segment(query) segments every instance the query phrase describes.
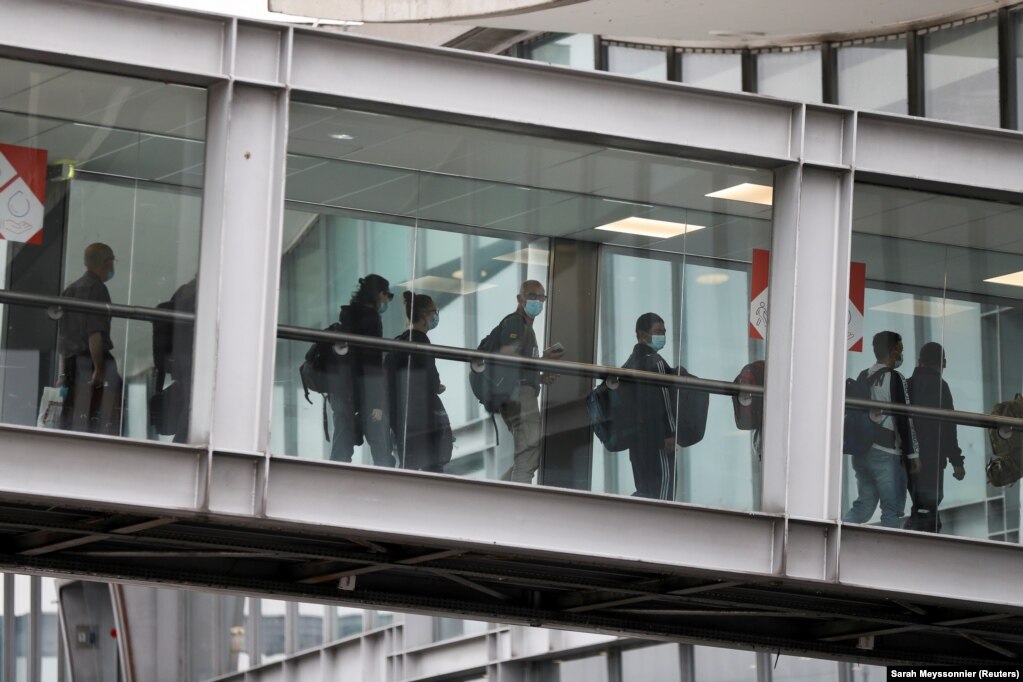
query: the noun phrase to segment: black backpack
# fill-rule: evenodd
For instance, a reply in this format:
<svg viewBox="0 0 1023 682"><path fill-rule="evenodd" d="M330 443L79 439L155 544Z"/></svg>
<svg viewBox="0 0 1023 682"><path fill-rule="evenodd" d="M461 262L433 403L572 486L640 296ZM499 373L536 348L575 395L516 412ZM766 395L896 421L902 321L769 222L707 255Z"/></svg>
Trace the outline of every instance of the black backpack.
<svg viewBox="0 0 1023 682"><path fill-rule="evenodd" d="M328 379L330 373L340 359L333 349L334 343L329 341L319 341L312 344L305 355L304 361L299 370L306 400L311 404L310 391L326 395L328 391ZM341 322L334 322L323 331L340 332L344 330Z"/></svg>
<svg viewBox="0 0 1023 682"><path fill-rule="evenodd" d="M843 434L843 453L848 455L859 456L868 452L875 442L877 425L871 418L867 410L846 408L844 417ZM846 385L846 398L871 400L871 386L878 381L887 369L882 369L872 374L864 371L855 379L847 378Z"/></svg>
<svg viewBox="0 0 1023 682"><path fill-rule="evenodd" d="M678 392L678 404L676 430L676 442L679 446L686 447L694 445L704 439L709 409L709 393L705 391L681 388ZM684 368L680 368L680 376L698 377L687 372Z"/></svg>
<svg viewBox="0 0 1023 682"><path fill-rule="evenodd" d="M155 373L154 392L148 402L148 413L150 426L160 435L173 435L178 431L181 413L188 396L182 396L179 383L175 381L164 387L167 374L174 374L173 366L175 322L158 320L152 322L152 355ZM173 299L155 305L157 309L172 310L178 309Z"/></svg>
<svg viewBox="0 0 1023 682"><path fill-rule="evenodd" d="M501 406L509 400L512 393L518 385L520 377L520 372L518 368L486 362L481 372L471 368L469 380L473 394L491 415L500 411ZM517 313L512 313L504 318L478 345L477 350L492 353L499 353L501 346L501 336L500 332L503 322Z"/></svg>
<svg viewBox="0 0 1023 682"><path fill-rule="evenodd" d="M622 382L613 390L605 379L586 398L586 407L594 433L609 452L618 452L629 449L635 444L639 430L635 417L634 406L629 398L629 384Z"/></svg>

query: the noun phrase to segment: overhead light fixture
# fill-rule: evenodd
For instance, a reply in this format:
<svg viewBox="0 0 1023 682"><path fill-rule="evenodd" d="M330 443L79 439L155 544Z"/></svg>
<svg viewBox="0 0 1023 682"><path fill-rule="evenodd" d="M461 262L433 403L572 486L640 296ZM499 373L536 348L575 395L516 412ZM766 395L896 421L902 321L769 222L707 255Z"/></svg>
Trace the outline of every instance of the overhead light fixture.
<svg viewBox="0 0 1023 682"><path fill-rule="evenodd" d="M332 139L345 141L355 139L352 135L345 133L333 133L329 135Z"/></svg>
<svg viewBox="0 0 1023 682"><path fill-rule="evenodd" d="M399 284L397 285L413 291L432 292L460 295L469 295L485 289L496 288L497 284L481 283L468 280L429 275L420 277Z"/></svg>
<svg viewBox="0 0 1023 682"><path fill-rule="evenodd" d="M528 247L493 257L493 260L529 265L540 266L547 266L549 259L549 251L545 249L531 248Z"/></svg>
<svg viewBox="0 0 1023 682"><path fill-rule="evenodd" d="M773 204L773 187L750 183L742 183L737 185L704 195L709 198L716 198L760 204L769 206Z"/></svg>
<svg viewBox="0 0 1023 682"><path fill-rule="evenodd" d="M990 278L984 280L984 282L1012 286L1023 287L1023 271L1019 271L1017 272Z"/></svg>
<svg viewBox="0 0 1023 682"><path fill-rule="evenodd" d="M729 281L730 277L727 273L708 273L697 276L696 281L697 283L705 285L718 285Z"/></svg>
<svg viewBox="0 0 1023 682"><path fill-rule="evenodd" d="M705 226L687 224L643 218L633 216L597 227L594 229L650 237L666 239L706 228Z"/></svg>
<svg viewBox="0 0 1023 682"><path fill-rule="evenodd" d="M919 317L938 318L965 312L974 309L970 306L954 303L944 300L924 300L908 297L870 307L874 311L908 315Z"/></svg>

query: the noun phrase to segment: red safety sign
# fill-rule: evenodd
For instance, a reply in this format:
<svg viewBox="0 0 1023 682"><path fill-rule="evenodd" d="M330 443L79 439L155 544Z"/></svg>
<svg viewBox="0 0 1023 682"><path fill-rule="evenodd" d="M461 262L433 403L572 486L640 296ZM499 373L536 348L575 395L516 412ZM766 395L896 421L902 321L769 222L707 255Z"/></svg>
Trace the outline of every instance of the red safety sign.
<svg viewBox="0 0 1023 682"><path fill-rule="evenodd" d="M754 249L753 254L750 301L749 328L749 337L755 339L766 339L768 319L768 297L770 252L766 250Z"/></svg>
<svg viewBox="0 0 1023 682"><path fill-rule="evenodd" d="M45 198L47 163L47 150L4 144L0 144L0 238L12 241L41 244L45 209Z"/></svg>
<svg viewBox="0 0 1023 682"><path fill-rule="evenodd" d="M865 295L865 281L866 263L852 262L850 266L850 277L847 334L847 350L855 352L862 352L863 346L864 313Z"/></svg>

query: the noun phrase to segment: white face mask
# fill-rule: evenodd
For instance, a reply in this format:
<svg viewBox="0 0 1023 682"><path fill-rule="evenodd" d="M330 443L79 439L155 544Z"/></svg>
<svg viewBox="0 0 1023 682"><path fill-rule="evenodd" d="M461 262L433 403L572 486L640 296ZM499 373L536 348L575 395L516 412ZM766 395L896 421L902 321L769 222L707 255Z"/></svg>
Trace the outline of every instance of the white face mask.
<svg viewBox="0 0 1023 682"><path fill-rule="evenodd" d="M903 362L903 360L900 356L900 358L896 360L893 366L893 368L897 369L902 366Z"/></svg>

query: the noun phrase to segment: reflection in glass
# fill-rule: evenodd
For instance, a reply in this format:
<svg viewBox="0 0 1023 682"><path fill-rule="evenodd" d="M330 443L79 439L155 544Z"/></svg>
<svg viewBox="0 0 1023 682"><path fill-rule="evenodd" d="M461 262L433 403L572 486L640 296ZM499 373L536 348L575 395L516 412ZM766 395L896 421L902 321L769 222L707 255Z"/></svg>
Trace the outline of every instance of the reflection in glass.
<svg viewBox="0 0 1023 682"><path fill-rule="evenodd" d="M608 72L655 80L665 80L667 76L667 61L665 51L656 49L638 48L619 45L609 45L607 49L608 65Z"/></svg>
<svg viewBox="0 0 1023 682"><path fill-rule="evenodd" d="M973 124L998 127L999 123L999 108L997 19L983 20L930 32L923 34L924 56L925 112L928 117Z"/></svg>
<svg viewBox="0 0 1023 682"><path fill-rule="evenodd" d="M709 89L738 92L742 90L742 57L739 53L693 52L686 52L679 55L681 62L681 82L688 84Z"/></svg>
<svg viewBox="0 0 1023 682"><path fill-rule="evenodd" d="M853 377L876 362L869 346L874 335L886 329L901 334L904 361L899 370L907 377L911 400L918 405L987 414L995 403L1012 398L1021 388L1023 361L1015 351L1023 325L1023 288L992 280L1023 271L1023 243L1017 235L1023 208L1016 205L860 184L856 186L852 261L866 264L866 276L862 330L863 348L847 354L847 375ZM1018 496L987 484L983 467L991 454L986 430L932 419L913 418L920 454L919 473L910 472L901 527L914 530L1018 542ZM844 457L846 509L857 494L849 457Z"/></svg>
<svg viewBox="0 0 1023 682"><path fill-rule="evenodd" d="M13 158L18 178L37 205L11 235L11 225L4 226L8 238L0 242L0 271L3 289L51 296L62 291L75 298L151 307L170 299L176 290L195 278L204 158L206 93L203 89L10 60L0 60L6 86L0 100L0 140L5 156ZM39 398L45 387L56 388L61 381L68 390L64 420L41 419L39 425L97 432L141 438L185 439L187 432L187 399L173 401L164 425L149 408L149 399L162 384L178 383L176 395L187 396L191 362L191 330L170 329L169 337L177 337L173 352L153 353L154 324L67 311L59 325L38 308L6 306L6 325L0 342L6 360L0 364L0 419L7 423L37 425ZM105 351L94 356L86 349L92 335ZM91 388L93 372L106 379L106 388Z"/></svg>
<svg viewBox="0 0 1023 682"><path fill-rule="evenodd" d="M380 299L382 290L362 304L375 324L371 337L416 341L423 349L477 349L490 336L489 351L620 367L637 347L636 319L641 313L656 312L665 325L663 349L663 370L682 368L700 377L731 381L748 362L764 359L764 336L751 336L749 318L753 254L771 246L771 173L551 139L292 102L279 323L315 329L327 328L371 273L386 280L393 300ZM587 377L545 375L491 364L474 373L463 360L426 358L420 352L390 351L383 360L389 423L395 462L406 469L631 494L637 490L628 457L608 454L592 432L585 402L596 382ZM704 405L698 436L675 451L669 442L691 412L683 407L665 410L666 430L658 442L666 463L662 498L746 509L758 507L759 463L751 432L736 428L731 399L697 392ZM314 345L307 342L278 341L271 449L275 453L327 460L338 434L332 398L306 392L299 370ZM381 463L366 428L362 444L351 447L352 463ZM500 388L489 411L479 385L484 377ZM672 391L668 403L685 405L691 392ZM759 187L754 198L736 188ZM335 362L350 362L352 347ZM677 468L679 486L669 480Z"/></svg>
<svg viewBox="0 0 1023 682"><path fill-rule="evenodd" d="M1016 129L1019 130L1023 129L1023 93L1023 58L1023 12L1017 11L1010 14L1009 20L1012 26L1012 33L1015 38L1013 57L1015 60L1015 66L1016 82L1015 86L1016 104Z"/></svg>
<svg viewBox="0 0 1023 682"><path fill-rule="evenodd" d="M756 55L757 69L757 93L807 102L822 102L822 62L820 49L806 49L806 50L783 52L764 52Z"/></svg>
<svg viewBox="0 0 1023 682"><path fill-rule="evenodd" d="M908 111L907 88L907 59L905 38L887 40L841 47L837 48L838 80L838 104L853 108L904 114Z"/></svg>
<svg viewBox="0 0 1023 682"><path fill-rule="evenodd" d="M562 34L526 46L526 57L531 60L580 69L595 69L594 37L590 35L580 34Z"/></svg>

